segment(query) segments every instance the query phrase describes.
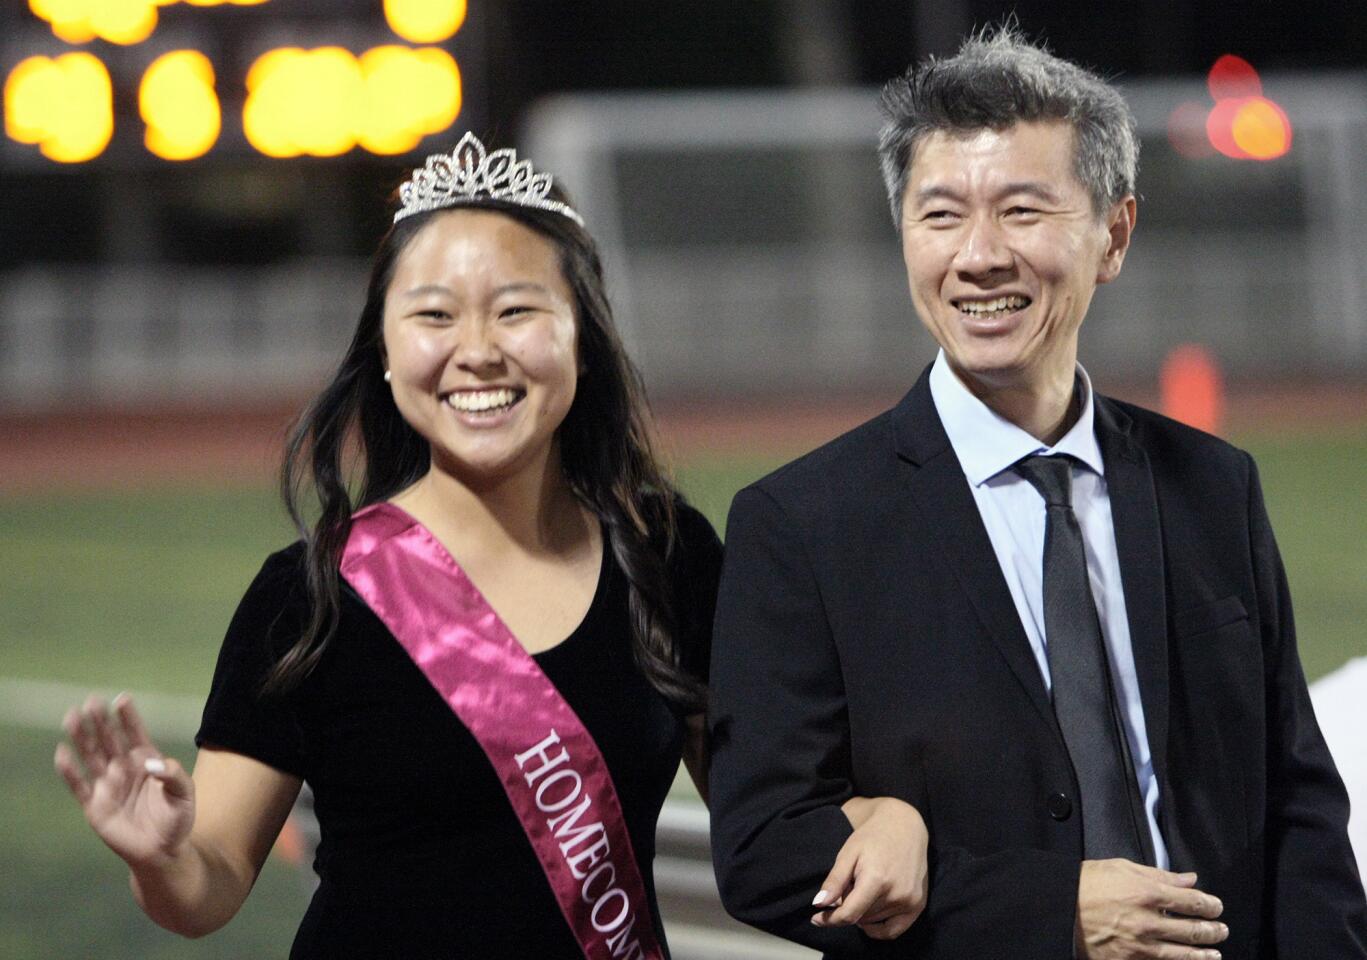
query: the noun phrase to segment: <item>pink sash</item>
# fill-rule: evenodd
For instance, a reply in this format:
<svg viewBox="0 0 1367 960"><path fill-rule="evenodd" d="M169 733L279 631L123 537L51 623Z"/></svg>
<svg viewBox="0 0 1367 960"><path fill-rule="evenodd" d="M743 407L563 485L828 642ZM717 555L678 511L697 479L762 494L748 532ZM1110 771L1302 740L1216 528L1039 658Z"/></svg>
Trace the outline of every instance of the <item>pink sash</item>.
<svg viewBox="0 0 1367 960"><path fill-rule="evenodd" d="M392 504L380 502L355 514L340 572L388 628L484 750L497 773L585 957L618 960L664 960L656 937L645 889L614 786L601 753L577 716L439 541L413 517Z"/></svg>

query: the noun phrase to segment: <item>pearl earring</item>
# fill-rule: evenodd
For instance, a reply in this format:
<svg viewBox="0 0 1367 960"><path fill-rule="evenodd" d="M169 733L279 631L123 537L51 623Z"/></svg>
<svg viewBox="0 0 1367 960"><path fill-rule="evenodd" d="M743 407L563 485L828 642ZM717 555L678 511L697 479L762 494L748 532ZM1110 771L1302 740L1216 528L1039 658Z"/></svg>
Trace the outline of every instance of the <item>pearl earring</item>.
<svg viewBox="0 0 1367 960"><path fill-rule="evenodd" d="M386 383L391 383L391 373L388 369L384 373L383 378Z"/></svg>

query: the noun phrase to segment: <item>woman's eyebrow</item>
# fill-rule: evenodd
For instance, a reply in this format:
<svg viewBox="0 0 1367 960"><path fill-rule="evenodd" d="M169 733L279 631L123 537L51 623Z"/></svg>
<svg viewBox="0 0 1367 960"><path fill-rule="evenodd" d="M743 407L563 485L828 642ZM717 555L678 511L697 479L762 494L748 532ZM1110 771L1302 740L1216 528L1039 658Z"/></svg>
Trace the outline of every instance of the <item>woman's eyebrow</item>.
<svg viewBox="0 0 1367 960"><path fill-rule="evenodd" d="M410 298L431 294L453 295L453 292L446 286L439 284L424 284L405 291L402 296Z"/></svg>
<svg viewBox="0 0 1367 960"><path fill-rule="evenodd" d="M550 295L552 291L544 285L533 281L518 281L499 286L493 290L491 296L495 297L509 293L529 292ZM456 295L452 289L442 284L423 284L403 292L400 296L410 299L432 294L442 295L452 297Z"/></svg>
<svg viewBox="0 0 1367 960"><path fill-rule="evenodd" d="M531 292L549 295L551 291L542 284L532 281L520 281L498 286L493 292L494 297L506 293Z"/></svg>

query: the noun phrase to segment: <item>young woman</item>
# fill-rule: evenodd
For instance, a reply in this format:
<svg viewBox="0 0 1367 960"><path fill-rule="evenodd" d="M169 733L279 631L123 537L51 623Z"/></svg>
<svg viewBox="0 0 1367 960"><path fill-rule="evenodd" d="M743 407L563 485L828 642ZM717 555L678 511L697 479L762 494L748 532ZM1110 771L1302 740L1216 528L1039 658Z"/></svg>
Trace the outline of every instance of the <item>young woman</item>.
<svg viewBox="0 0 1367 960"><path fill-rule="evenodd" d="M641 387L614 329L595 245L551 177L467 135L451 155L432 157L401 190L402 205L378 252L359 325L340 368L300 421L287 450L282 489L304 539L268 559L240 605L224 641L201 728L193 777L157 750L127 699L70 711L55 762L97 833L130 865L133 894L152 919L178 933L201 936L229 921L244 900L304 780L310 781L322 835L315 866L321 879L290 953L294 957L666 957L651 874L656 819L682 755L702 796L707 796L703 692L721 547L706 520L682 502L655 462ZM317 496L317 521L305 524L307 492Z"/></svg>

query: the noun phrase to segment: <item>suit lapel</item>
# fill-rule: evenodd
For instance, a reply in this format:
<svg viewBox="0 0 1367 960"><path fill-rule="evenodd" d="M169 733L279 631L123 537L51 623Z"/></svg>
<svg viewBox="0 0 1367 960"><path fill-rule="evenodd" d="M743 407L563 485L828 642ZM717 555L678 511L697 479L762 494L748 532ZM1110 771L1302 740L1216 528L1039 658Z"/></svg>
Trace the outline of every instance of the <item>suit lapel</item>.
<svg viewBox="0 0 1367 960"><path fill-rule="evenodd" d="M1096 397L1096 432L1104 463L1133 652L1153 764L1161 789L1166 779L1169 687L1165 597L1165 578L1160 519L1152 472L1146 452L1127 434L1132 421L1107 398Z"/></svg>
<svg viewBox="0 0 1367 960"><path fill-rule="evenodd" d="M974 608L986 631L1042 717L1052 726L1056 723L1047 691L963 470L945 433L931 397L927 371L897 408L894 424L898 455L910 465L907 491L919 514L913 525L927 525L958 582Z"/></svg>

